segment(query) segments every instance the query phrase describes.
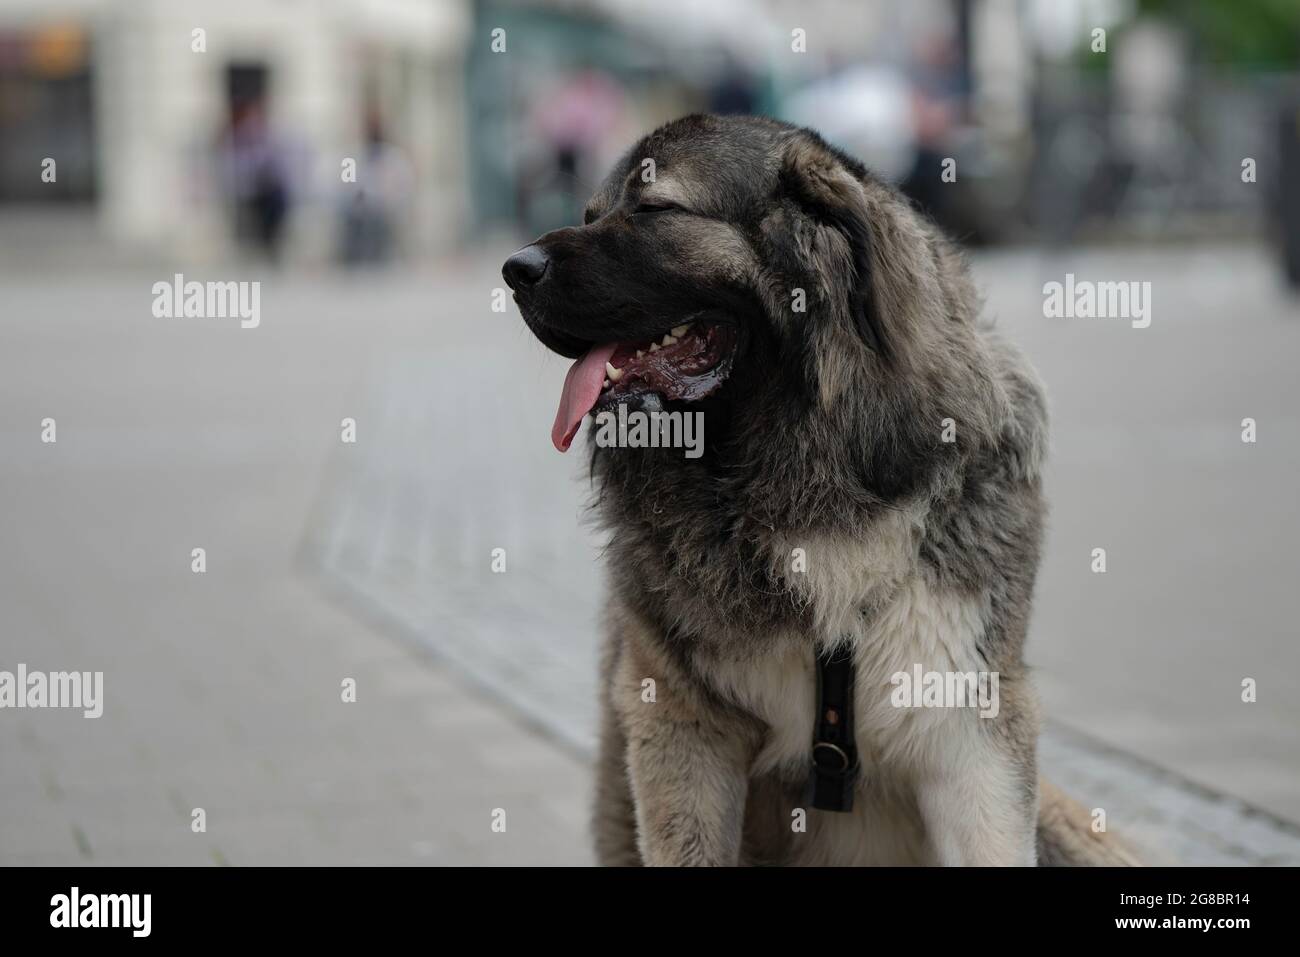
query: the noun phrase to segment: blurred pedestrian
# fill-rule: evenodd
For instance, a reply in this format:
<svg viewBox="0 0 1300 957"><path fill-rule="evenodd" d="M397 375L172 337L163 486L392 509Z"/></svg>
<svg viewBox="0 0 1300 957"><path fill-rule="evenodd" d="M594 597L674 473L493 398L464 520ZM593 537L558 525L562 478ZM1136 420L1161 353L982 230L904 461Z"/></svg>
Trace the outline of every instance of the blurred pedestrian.
<svg viewBox="0 0 1300 957"><path fill-rule="evenodd" d="M752 74L734 54L724 51L722 55L722 66L712 81L708 90L709 112L721 115L751 115L759 112L759 93L758 86Z"/></svg>
<svg viewBox="0 0 1300 957"><path fill-rule="evenodd" d="M414 176L412 166L403 151L389 140L383 121L377 110L370 110L365 121L365 147L358 166L356 190L345 200L342 215L340 259L346 265L376 264L388 261L394 254L402 211L408 208L413 194Z"/></svg>
<svg viewBox="0 0 1300 957"><path fill-rule="evenodd" d="M601 148L617 128L624 101L623 90L618 82L606 72L594 67L583 67L564 78L558 87L535 99L532 124L540 135L550 167L550 186L561 198L563 207L560 222L579 221L587 190L584 181L592 178Z"/></svg>
<svg viewBox="0 0 1300 957"><path fill-rule="evenodd" d="M274 132L268 121L266 98L260 94L232 99L229 122L219 135L217 151L223 186L233 206L235 238L241 245L253 249L273 262L279 260L286 226L292 205L292 152L285 139Z"/></svg>
<svg viewBox="0 0 1300 957"><path fill-rule="evenodd" d="M1275 208L1285 275L1291 289L1300 293L1300 93L1290 93L1284 102L1278 115L1278 174L1276 179L1277 201Z"/></svg>

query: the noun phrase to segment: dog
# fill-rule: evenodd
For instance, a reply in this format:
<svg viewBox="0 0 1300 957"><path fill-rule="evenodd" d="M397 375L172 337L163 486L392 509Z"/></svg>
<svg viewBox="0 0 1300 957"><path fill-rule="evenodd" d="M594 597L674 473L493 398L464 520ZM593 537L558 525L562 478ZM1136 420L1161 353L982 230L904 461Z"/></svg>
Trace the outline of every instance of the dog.
<svg viewBox="0 0 1300 957"><path fill-rule="evenodd" d="M588 413L700 414L708 430L702 454L690 458L674 448L592 443L591 474L599 519L610 535L594 831L598 862L609 865L1020 865L1136 863L1126 845L1092 830L1087 811L1037 776L1039 706L1022 656L1046 512L1040 479L1049 433L1043 387L1023 356L980 316L978 299L962 255L894 189L812 131L767 119L692 115L657 128L629 150L588 203L582 225L554 230L510 256L502 270L528 328L545 347L574 361L564 384L551 440L565 452ZM996 694L995 707L899 698L912 674L976 677Z"/></svg>

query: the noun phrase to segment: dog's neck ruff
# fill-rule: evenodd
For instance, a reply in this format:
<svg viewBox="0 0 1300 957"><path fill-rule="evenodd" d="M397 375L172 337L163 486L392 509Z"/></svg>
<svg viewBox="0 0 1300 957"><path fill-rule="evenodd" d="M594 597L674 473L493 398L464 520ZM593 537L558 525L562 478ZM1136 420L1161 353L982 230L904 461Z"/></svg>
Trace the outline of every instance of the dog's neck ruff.
<svg viewBox="0 0 1300 957"><path fill-rule="evenodd" d="M846 812L853 810L853 796L859 765L854 735L854 721L852 705L854 674L850 646L845 642L828 652L819 654L817 661L818 690L809 792L812 807L825 811Z"/></svg>

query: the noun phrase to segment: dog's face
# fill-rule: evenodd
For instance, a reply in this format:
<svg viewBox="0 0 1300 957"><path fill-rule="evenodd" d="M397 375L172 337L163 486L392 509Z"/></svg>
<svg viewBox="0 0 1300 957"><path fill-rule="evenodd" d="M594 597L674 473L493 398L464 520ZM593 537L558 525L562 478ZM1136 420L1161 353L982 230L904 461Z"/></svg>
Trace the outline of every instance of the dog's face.
<svg viewBox="0 0 1300 957"><path fill-rule="evenodd" d="M629 150L587 206L584 225L555 230L514 254L502 269L530 329L548 348L576 360L567 377L551 438L564 451L587 413L623 404L647 410L704 409L710 437L701 464L722 475L781 473L792 495L826 479L818 470L838 466L836 482L873 501L893 499L931 481L941 463L999 437L1007 407L974 324L976 298L956 255L898 194L810 131L758 118L691 116L663 126ZM632 485L652 458L622 455L617 470ZM939 439L942 421L961 419L955 442Z"/></svg>
<svg viewBox="0 0 1300 957"><path fill-rule="evenodd" d="M584 415L621 403L649 410L698 403L725 391L729 403L741 402L772 381L781 358L801 362L803 349L789 349L800 316L819 308L830 291L815 276L813 234L835 216L814 194L818 185L793 181L790 153L807 133L766 120L687 117L651 134L629 151L588 204L583 225L552 231L513 255L502 269L531 331L551 350L578 360L569 374L552 436L558 448L566 450ZM845 232L841 252L847 259L835 275L853 272L853 236ZM838 162L822 143L807 144L830 163Z"/></svg>

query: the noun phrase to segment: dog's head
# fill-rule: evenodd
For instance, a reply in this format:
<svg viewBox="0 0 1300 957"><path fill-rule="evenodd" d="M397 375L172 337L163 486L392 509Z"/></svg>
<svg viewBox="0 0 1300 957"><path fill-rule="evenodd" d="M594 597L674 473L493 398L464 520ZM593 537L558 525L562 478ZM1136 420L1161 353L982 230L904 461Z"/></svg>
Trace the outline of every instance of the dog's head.
<svg viewBox="0 0 1300 957"><path fill-rule="evenodd" d="M966 440L994 429L991 375L973 329L973 296L955 255L895 192L810 131L763 119L690 116L656 130L628 151L588 204L583 225L554 230L512 255L502 269L530 329L549 349L576 360L567 377L552 438L565 451L586 414L624 403L645 409L710 409L710 450L732 443L743 429L750 459L763 437L809 426L814 418L822 440L865 444L856 470L879 494L920 470L915 457L940 454L938 436L944 416L963 417Z"/></svg>

